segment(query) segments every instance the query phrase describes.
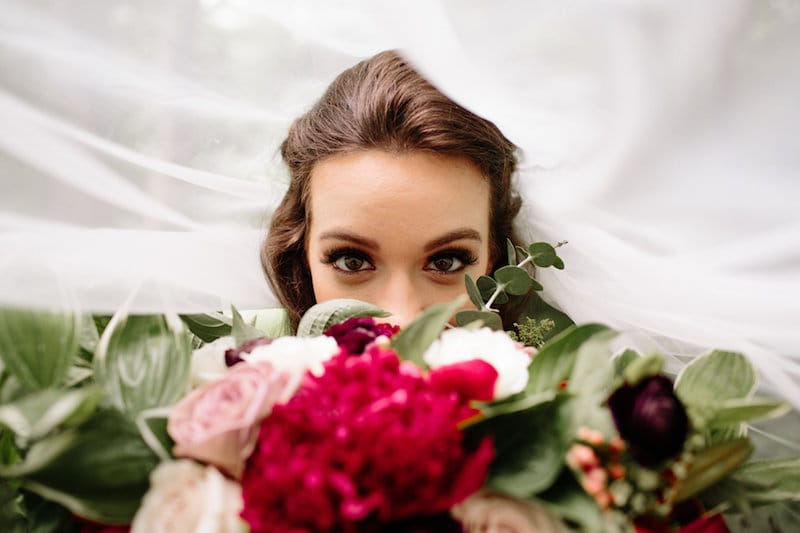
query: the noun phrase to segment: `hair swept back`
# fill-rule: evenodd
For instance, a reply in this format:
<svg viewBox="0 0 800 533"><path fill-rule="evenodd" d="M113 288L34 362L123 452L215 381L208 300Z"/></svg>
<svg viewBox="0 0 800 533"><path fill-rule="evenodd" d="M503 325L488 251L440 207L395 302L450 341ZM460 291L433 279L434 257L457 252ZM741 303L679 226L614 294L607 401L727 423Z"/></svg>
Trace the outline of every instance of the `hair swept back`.
<svg viewBox="0 0 800 533"><path fill-rule="evenodd" d="M273 215L270 228L261 250L261 261L273 291L288 311L294 328L304 312L315 303L311 278L306 256L306 232L311 216L308 207L311 172L318 162L334 154L374 149L398 153L424 151L467 158L477 166L490 183L490 263L494 265L502 254L506 236L519 243L513 234L513 221L520 208L520 200L512 190L511 177L517 167L516 148L495 125L453 102L423 78L396 51L385 51L359 63L341 73L331 84L318 102L306 113L293 122L281 147L281 154L290 171L290 183L286 194Z"/></svg>

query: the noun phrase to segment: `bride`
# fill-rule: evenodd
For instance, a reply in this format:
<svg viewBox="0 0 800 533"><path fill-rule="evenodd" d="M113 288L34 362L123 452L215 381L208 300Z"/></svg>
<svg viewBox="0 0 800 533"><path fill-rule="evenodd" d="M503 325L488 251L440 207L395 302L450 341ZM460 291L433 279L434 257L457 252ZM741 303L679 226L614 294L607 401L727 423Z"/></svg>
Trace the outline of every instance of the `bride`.
<svg viewBox="0 0 800 533"><path fill-rule="evenodd" d="M519 240L570 241L563 249L566 271L539 273L547 299L578 322L600 321L626 333L625 344L681 355L670 362L676 372L691 357L712 346L744 352L758 365L764 387L800 408L797 318L800 314L797 124L798 9L791 2L709 1L689 12L669 2L513 6L505 10L455 7L443 2L380 6L350 2L332 7L303 2L284 5L208 0L147 12L132 2L89 2L76 9L45 1L4 3L0 39L0 305L68 308L108 313L124 305L137 312L203 312L235 304L242 309L286 305L295 319L310 302L348 294L384 305L401 324L424 307L462 290L463 273L489 272L497 259L496 247L516 212L513 190L523 201L516 228ZM492 140L497 164L461 149L402 150L393 138L330 149L330 157L298 153L315 111L306 112L335 74L381 49L400 48L403 58L379 56L399 69L408 64L457 105L451 108L465 136L472 125ZM264 247L271 292L258 264L266 213L273 220ZM275 154L289 131L282 149L291 177ZM391 186L402 181L420 185L400 192ZM520 159L514 173L513 145Z"/></svg>

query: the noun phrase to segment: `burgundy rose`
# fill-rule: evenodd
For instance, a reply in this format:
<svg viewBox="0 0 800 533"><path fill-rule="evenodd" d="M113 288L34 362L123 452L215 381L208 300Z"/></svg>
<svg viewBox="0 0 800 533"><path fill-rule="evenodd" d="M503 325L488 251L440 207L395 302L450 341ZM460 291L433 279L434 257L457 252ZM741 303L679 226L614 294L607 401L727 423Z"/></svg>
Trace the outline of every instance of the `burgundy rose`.
<svg viewBox="0 0 800 533"><path fill-rule="evenodd" d="M247 354L249 353L258 347L268 345L272 342L272 339L268 337L258 337L260 338L251 339L244 342L238 347L226 350L225 355L225 363L227 367L231 367L243 361L242 354Z"/></svg>
<svg viewBox="0 0 800 533"><path fill-rule="evenodd" d="M641 465L650 468L655 467L665 460L675 456L681 451L688 433L689 425L684 407L674 392L672 381L664 375L646 378L634 385L624 384L613 393L608 401L619 434L627 442L632 456Z"/></svg>
<svg viewBox="0 0 800 533"><path fill-rule="evenodd" d="M395 326L385 323L376 323L374 319L370 317L353 317L343 322L333 325L324 332L324 334L334 338L342 350L351 355L359 355L363 353L367 345L380 336L392 337L399 330L399 326Z"/></svg>

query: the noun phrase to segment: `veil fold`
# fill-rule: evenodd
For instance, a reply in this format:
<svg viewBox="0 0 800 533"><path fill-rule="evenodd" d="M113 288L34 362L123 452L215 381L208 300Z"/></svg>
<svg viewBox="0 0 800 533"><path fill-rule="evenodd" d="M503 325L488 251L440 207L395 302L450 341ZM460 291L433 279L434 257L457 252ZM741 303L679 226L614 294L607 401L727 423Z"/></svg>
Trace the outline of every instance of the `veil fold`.
<svg viewBox="0 0 800 533"><path fill-rule="evenodd" d="M489 7L484 2L262 2L239 0L159 2L10 0L3 3L0 36L0 305L71 308L108 313L130 300L133 311L208 311L226 307L257 308L277 305L262 275L257 250L288 181L277 150L292 119L308 108L340 70L383 49L397 48L430 80L453 99L492 121L521 149L522 163L516 182L526 208L518 223L530 240L570 241L563 249L566 271L541 271L546 298L579 322L601 321L626 333L625 343L690 356L712 347L746 352L758 366L765 387L800 407L800 181L800 104L800 3L780 1L715 0L689 6L666 1L509 2Z"/></svg>

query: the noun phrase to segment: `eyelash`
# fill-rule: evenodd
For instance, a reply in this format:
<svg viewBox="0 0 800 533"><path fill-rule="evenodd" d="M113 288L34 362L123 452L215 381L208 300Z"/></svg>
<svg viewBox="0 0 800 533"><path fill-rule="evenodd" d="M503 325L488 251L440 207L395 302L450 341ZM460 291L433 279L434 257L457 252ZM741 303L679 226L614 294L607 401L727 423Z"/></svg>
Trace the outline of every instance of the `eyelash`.
<svg viewBox="0 0 800 533"><path fill-rule="evenodd" d="M478 258L470 251L465 249L454 248L440 251L428 257L426 263L424 270L443 276L456 274L462 272L465 268L478 262ZM336 249L326 253L322 260L323 263L329 265L340 273L348 275L355 275L367 271L374 270L373 260L368 254L360 250L351 248L345 248L343 249ZM370 264L371 268L355 270L348 270L338 267L336 264L339 260L347 257L357 258L362 261ZM427 268L428 265L440 259L454 259L462 264L453 271L444 271L433 268Z"/></svg>

